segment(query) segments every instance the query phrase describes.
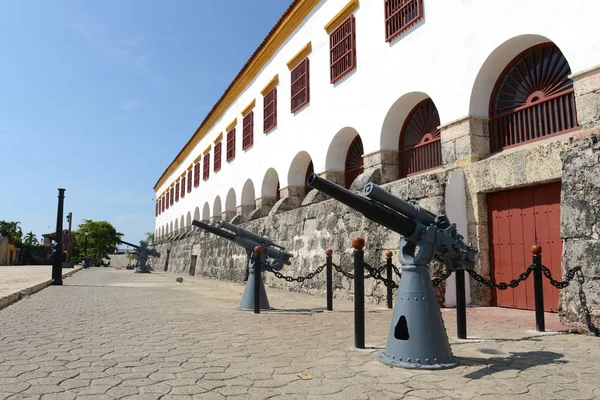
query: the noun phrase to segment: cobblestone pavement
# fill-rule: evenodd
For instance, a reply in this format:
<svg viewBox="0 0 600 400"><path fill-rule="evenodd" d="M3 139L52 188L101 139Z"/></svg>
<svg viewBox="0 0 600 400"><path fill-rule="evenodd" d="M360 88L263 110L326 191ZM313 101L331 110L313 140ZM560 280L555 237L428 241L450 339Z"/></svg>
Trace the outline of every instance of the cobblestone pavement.
<svg viewBox="0 0 600 400"><path fill-rule="evenodd" d="M135 274L130 271L92 268L65 279L64 287L50 287L0 311L0 399L230 399L430 399L496 399L593 399L600 396L600 341L593 337L571 334L539 334L529 331L523 315L533 324L533 313L489 309L490 319L483 319L486 309L468 309L469 336L476 339L456 340L452 311L443 312L454 353L460 360L461 366L444 371L419 371L386 367L376 360L386 342L391 316L390 310L367 305L367 350L354 349L352 303L335 300L333 313L322 312L325 298L267 289L271 305L280 309L257 315L236 310L244 287L240 284L185 277L183 283L177 283L173 274ZM305 374L313 379L301 379L297 373Z"/></svg>

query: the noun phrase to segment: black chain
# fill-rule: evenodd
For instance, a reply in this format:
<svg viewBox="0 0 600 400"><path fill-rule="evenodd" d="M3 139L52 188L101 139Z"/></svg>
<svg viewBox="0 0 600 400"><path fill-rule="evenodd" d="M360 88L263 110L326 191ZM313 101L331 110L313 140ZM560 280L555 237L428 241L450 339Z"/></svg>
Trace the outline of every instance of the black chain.
<svg viewBox="0 0 600 400"><path fill-rule="evenodd" d="M527 279L535 268L535 264L531 264L523 273L521 273L517 279L513 279L508 283L500 282L502 283L496 283L491 280L485 278L473 270L466 270L468 274L478 282L482 283L487 286L491 288L496 288L500 290L505 290L509 287L515 288L523 281Z"/></svg>
<svg viewBox="0 0 600 400"><path fill-rule="evenodd" d="M583 285L585 282L585 278L582 271L580 267L577 267L569 271L568 274L572 271L576 272L578 281L580 286L579 291L579 296L582 309L585 315L586 322L589 330L592 333L597 337L600 337L600 328L595 326L592 320L590 311L587 305L587 301L585 293L583 289Z"/></svg>
<svg viewBox="0 0 600 400"><path fill-rule="evenodd" d="M567 278L562 282L554 280L552 277L551 272L545 265L541 265L542 271L545 277L549 279L551 284L559 289L563 289L569 285L570 281L574 279L576 272L581 270L581 267L579 266L576 267L567 271L566 276Z"/></svg>
<svg viewBox="0 0 600 400"><path fill-rule="evenodd" d="M332 265L338 273L340 273L349 279L352 280L354 279L354 274L351 273L343 270L340 266L334 263L332 263Z"/></svg>
<svg viewBox="0 0 600 400"><path fill-rule="evenodd" d="M394 272L395 272L399 279L401 279L401 275L402 275L398 268L393 264L391 265Z"/></svg>
<svg viewBox="0 0 600 400"><path fill-rule="evenodd" d="M387 268L387 265L378 269L373 268L369 264L365 263L364 262L364 267L369 271L369 275L370 275L375 279L382 281L386 287L391 287L392 289L397 288L398 288L398 286L393 280L385 278L381 275L383 268Z"/></svg>
<svg viewBox="0 0 600 400"><path fill-rule="evenodd" d="M452 273L452 271L444 273L441 276L436 278L432 279L432 285L433 287L437 287L440 283L448 278Z"/></svg>
<svg viewBox="0 0 600 400"><path fill-rule="evenodd" d="M277 278L286 280L288 282L297 282L301 283L305 281L305 280L309 280L313 278L321 272L325 268L327 264L324 264L320 266L313 272L308 273L305 277L297 277L297 278L289 276L284 275L278 271L273 270L271 266L263 265L264 269L268 271L273 273Z"/></svg>

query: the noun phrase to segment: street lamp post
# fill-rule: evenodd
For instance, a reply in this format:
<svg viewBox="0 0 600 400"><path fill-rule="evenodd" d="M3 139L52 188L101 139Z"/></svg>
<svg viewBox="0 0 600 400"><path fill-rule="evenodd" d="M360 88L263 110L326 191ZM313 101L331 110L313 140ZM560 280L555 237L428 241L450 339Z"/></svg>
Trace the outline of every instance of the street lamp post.
<svg viewBox="0 0 600 400"><path fill-rule="evenodd" d="M56 238L55 236L56 246L53 261L52 276L51 285L63 285L62 276L63 248L63 212L64 196L65 189L59 188L58 201L57 221L56 228Z"/></svg>

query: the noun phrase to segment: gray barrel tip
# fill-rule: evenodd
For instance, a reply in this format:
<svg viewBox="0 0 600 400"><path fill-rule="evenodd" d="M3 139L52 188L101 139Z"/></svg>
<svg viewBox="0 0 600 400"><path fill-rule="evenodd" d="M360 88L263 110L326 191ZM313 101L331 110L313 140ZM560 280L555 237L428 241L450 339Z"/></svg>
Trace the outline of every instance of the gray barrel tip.
<svg viewBox="0 0 600 400"><path fill-rule="evenodd" d="M314 172L310 174L307 179L307 186L311 186L311 185L314 181L317 176Z"/></svg>
<svg viewBox="0 0 600 400"><path fill-rule="evenodd" d="M363 190L363 193L366 195L370 194L374 187L374 184L371 182L370 182L366 184Z"/></svg>

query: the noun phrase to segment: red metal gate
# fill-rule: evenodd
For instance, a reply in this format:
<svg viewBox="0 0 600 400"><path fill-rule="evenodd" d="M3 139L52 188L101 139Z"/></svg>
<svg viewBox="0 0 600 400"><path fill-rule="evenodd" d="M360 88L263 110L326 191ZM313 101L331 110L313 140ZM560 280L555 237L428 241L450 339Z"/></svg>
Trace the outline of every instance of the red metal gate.
<svg viewBox="0 0 600 400"><path fill-rule="evenodd" d="M532 262L531 246L538 243L542 248L542 263L549 268L555 279L562 280L561 262L562 252L562 240L560 234L560 194L561 186L558 182L519 189L487 194L490 247L491 277L496 282L507 282L518 277ZM534 306L533 275L514 289L492 290L492 303L498 306L533 310ZM545 311L557 312L559 290L553 287L545 277L543 286Z"/></svg>

